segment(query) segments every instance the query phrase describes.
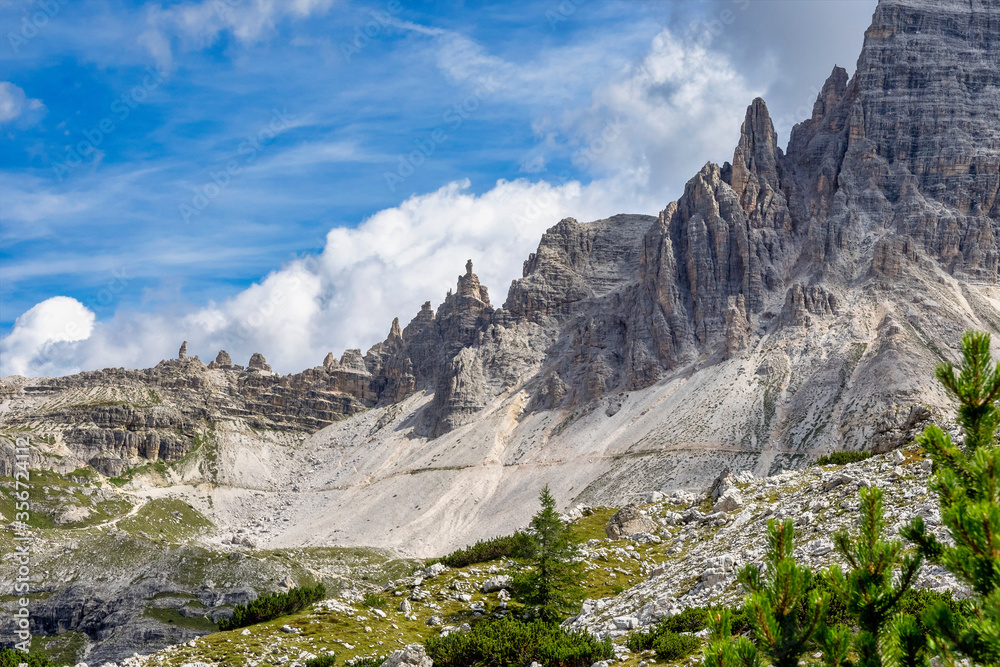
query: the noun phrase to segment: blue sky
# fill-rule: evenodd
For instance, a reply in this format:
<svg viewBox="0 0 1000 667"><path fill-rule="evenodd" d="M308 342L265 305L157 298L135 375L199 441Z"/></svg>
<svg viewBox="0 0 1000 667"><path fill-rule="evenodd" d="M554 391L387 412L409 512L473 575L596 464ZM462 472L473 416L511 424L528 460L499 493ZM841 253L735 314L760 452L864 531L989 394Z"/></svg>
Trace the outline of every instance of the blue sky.
<svg viewBox="0 0 1000 667"><path fill-rule="evenodd" d="M52 375L105 366L146 366L173 354L182 339L205 360L225 346L238 362L259 350L283 373L318 364L326 351L368 346L384 336L394 315L406 323L426 299L438 304L470 256L498 306L542 230L568 215L585 221L620 212L658 213L704 162L730 159L745 109L756 94L766 98L783 142L792 123L807 116L820 86L835 63L852 70L875 3L869 0L668 2L663 0L528 2L353 2L342 0L199 0L155 2L0 0L0 249L0 374Z"/></svg>

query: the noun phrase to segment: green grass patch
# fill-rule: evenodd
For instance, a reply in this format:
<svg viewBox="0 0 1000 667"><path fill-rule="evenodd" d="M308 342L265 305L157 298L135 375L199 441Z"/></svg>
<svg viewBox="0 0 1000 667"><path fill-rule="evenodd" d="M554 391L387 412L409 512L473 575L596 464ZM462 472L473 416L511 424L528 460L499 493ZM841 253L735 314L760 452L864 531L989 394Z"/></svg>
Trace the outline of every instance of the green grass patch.
<svg viewBox="0 0 1000 667"><path fill-rule="evenodd" d="M52 636L38 635L32 635L31 652L47 656L51 663L55 665L74 665L79 663L84 657L88 643L86 635L79 632L69 631L61 634Z"/></svg>
<svg viewBox="0 0 1000 667"><path fill-rule="evenodd" d="M0 667L19 667L19 665L27 665L27 667L54 667L54 663L52 663L46 655L38 653L26 653L12 649L4 648L0 650Z"/></svg>
<svg viewBox="0 0 1000 667"><path fill-rule="evenodd" d="M181 500L170 498L163 498L148 502L134 515L119 522L118 528L134 535L144 534L150 538L163 540L170 543L182 543L213 527L212 523L203 515L191 506Z"/></svg>
<svg viewBox="0 0 1000 667"><path fill-rule="evenodd" d="M369 592L364 595L363 600L364 605L371 608L384 609L388 606L388 602L385 597L371 592Z"/></svg>
<svg viewBox="0 0 1000 667"><path fill-rule="evenodd" d="M618 510L614 508L600 507L592 510L590 514L584 516L572 524L570 534L572 539L579 543L585 543L592 539L605 539L607 535L604 529L610 519Z"/></svg>
<svg viewBox="0 0 1000 667"><path fill-rule="evenodd" d="M186 616L176 609L159 607L150 607L145 610L144 615L159 621L162 623L204 632L214 632L218 630L218 626L206 616Z"/></svg>

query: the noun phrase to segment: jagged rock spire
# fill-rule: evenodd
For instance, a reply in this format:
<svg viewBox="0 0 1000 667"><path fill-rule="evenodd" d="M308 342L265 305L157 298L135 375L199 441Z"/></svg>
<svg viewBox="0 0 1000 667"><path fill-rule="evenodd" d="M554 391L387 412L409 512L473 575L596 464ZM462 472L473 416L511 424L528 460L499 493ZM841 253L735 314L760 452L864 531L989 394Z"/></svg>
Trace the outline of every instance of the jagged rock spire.
<svg viewBox="0 0 1000 667"><path fill-rule="evenodd" d="M387 342L402 343L403 339L398 317L393 319L393 320L387 340Z"/></svg>
<svg viewBox="0 0 1000 667"><path fill-rule="evenodd" d="M825 83L814 104L811 121L816 122L822 119L826 114L834 109L845 96L848 82L848 76L846 70L839 66L835 66Z"/></svg>
<svg viewBox="0 0 1000 667"><path fill-rule="evenodd" d="M757 97L747 109L746 117L741 129L741 136L734 154L730 184L740 198L741 204L748 213L757 208L758 200L770 192L776 192L780 190L778 170L778 162L780 151L777 146L775 131L764 100Z"/></svg>
<svg viewBox="0 0 1000 667"><path fill-rule="evenodd" d="M179 349L178 356L178 360L185 360L187 357L188 344L186 340L182 342L182 343Z"/></svg>
<svg viewBox="0 0 1000 667"><path fill-rule="evenodd" d="M490 303L487 288L481 284L477 275L473 271L473 264L470 258L466 264L466 272L464 276L460 276L458 281L457 294L460 296L472 297L484 303L489 307Z"/></svg>

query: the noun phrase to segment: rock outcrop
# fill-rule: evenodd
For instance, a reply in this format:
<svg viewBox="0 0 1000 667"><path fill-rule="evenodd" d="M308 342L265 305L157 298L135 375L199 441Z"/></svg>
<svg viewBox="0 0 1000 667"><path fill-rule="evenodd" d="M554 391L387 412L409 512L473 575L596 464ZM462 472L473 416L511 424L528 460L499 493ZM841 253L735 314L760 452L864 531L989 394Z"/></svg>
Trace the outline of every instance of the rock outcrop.
<svg viewBox="0 0 1000 667"><path fill-rule="evenodd" d="M632 504L621 509L613 515L604 529L609 539L622 539L638 533L647 533L656 531L657 524L637 507Z"/></svg>

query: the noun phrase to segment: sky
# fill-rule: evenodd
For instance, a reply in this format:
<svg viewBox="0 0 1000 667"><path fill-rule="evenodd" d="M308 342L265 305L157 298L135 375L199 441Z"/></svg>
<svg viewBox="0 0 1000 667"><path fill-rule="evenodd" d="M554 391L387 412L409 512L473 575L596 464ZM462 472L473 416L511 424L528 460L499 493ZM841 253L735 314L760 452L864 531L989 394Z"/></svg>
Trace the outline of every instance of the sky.
<svg viewBox="0 0 1000 667"><path fill-rule="evenodd" d="M550 0L489 2L382 0L187 0L180 2L129 2L122 0L0 0L0 375L53 376L107 367L147 367L175 355L182 340L206 362L225 348L239 364L260 351L279 373L318 366L327 352L367 347L385 338L394 316L405 326L426 300L438 305L470 259L498 307L545 229L567 216L588 222L618 213L658 214L706 162L731 160L747 105L757 96L765 98L783 146L793 124L809 116L818 91L836 63L853 73L875 0Z"/></svg>

